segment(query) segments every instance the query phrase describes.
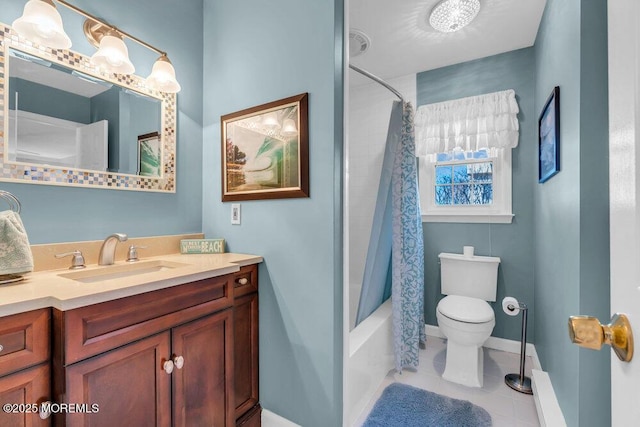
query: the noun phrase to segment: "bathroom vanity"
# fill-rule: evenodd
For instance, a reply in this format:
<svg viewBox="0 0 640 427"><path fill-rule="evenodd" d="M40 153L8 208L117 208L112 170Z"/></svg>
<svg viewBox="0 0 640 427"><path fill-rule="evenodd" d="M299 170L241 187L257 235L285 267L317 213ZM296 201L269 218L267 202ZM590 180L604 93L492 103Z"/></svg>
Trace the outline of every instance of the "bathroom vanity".
<svg viewBox="0 0 640 427"><path fill-rule="evenodd" d="M163 262L183 265L181 273L178 268L91 283L74 283L61 271L36 273L24 284L25 302L1 303L12 299L10 290L0 289L0 314L27 308L35 308L0 317L0 401L8 405L0 415L0 425L110 426L117 425L156 426L259 426L261 409L258 400L258 264L262 258L246 255L223 254L219 255L165 255ZM88 268L82 277L104 274L100 268ZM44 402L52 402L50 414L43 412ZM38 290L52 295L42 298L35 294ZM71 404L67 409L61 409L59 404ZM220 261L233 258L237 263Z"/></svg>

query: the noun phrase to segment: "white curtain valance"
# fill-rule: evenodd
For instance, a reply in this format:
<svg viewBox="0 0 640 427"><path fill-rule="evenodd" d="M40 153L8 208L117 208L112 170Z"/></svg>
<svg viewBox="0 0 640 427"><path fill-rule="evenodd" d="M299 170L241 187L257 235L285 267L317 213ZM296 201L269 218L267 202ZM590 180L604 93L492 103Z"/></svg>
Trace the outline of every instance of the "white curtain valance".
<svg viewBox="0 0 640 427"><path fill-rule="evenodd" d="M416 146L416 156L422 156L451 151L456 148L460 148L465 151L475 151L485 148L514 148L518 145L519 131L519 125L517 117L519 110L515 97L515 90L506 90L487 94L420 106L417 111L415 118Z"/></svg>

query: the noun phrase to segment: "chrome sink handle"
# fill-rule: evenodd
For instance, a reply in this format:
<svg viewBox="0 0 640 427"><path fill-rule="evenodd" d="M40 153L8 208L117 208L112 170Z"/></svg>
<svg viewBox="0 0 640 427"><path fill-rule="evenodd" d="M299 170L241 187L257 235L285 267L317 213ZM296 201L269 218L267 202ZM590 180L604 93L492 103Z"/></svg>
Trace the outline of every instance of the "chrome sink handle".
<svg viewBox="0 0 640 427"><path fill-rule="evenodd" d="M131 245L129 248L127 262L135 262L139 261L138 253L137 249L145 249L148 247L146 246L139 246Z"/></svg>
<svg viewBox="0 0 640 427"><path fill-rule="evenodd" d="M75 250L75 251L64 253L58 254L54 254L55 258L62 258L68 256L73 256L72 261L72 265L68 269L81 269L85 268L85 260L80 250Z"/></svg>
<svg viewBox="0 0 640 427"><path fill-rule="evenodd" d="M123 242L128 240L128 235L121 233L115 233L105 238L100 251L98 263L100 265L111 265L114 263L116 246L118 241Z"/></svg>

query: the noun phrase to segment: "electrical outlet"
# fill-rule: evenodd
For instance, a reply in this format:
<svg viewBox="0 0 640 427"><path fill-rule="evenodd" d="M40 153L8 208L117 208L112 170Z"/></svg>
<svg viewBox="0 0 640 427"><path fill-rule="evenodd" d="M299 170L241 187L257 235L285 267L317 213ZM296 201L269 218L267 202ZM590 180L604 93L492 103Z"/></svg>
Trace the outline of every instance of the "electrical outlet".
<svg viewBox="0 0 640 427"><path fill-rule="evenodd" d="M231 224L236 225L240 225L241 223L241 211L240 204L231 204Z"/></svg>

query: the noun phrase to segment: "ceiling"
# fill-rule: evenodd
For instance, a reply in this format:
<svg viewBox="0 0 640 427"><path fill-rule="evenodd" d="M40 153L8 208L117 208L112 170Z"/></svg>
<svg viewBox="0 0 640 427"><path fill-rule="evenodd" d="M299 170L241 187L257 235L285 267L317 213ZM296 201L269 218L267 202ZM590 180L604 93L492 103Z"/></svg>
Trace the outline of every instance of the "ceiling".
<svg viewBox="0 0 640 427"><path fill-rule="evenodd" d="M350 59L351 63L386 80L393 78L511 51L533 45L547 0L481 0L481 8L475 20L468 26L455 33L439 33L428 24L428 14L439 0L349 0L349 28L360 30L368 36L371 42L368 50L359 56ZM369 83L367 79L351 72L350 77L353 84Z"/></svg>
<svg viewBox="0 0 640 427"><path fill-rule="evenodd" d="M64 71L51 66L52 64L38 58L28 59L29 55L20 55L18 56L11 56L9 63L9 76L19 78L81 96L86 98L90 98L99 94L109 89L110 85L105 86L74 75L73 76L71 68Z"/></svg>

